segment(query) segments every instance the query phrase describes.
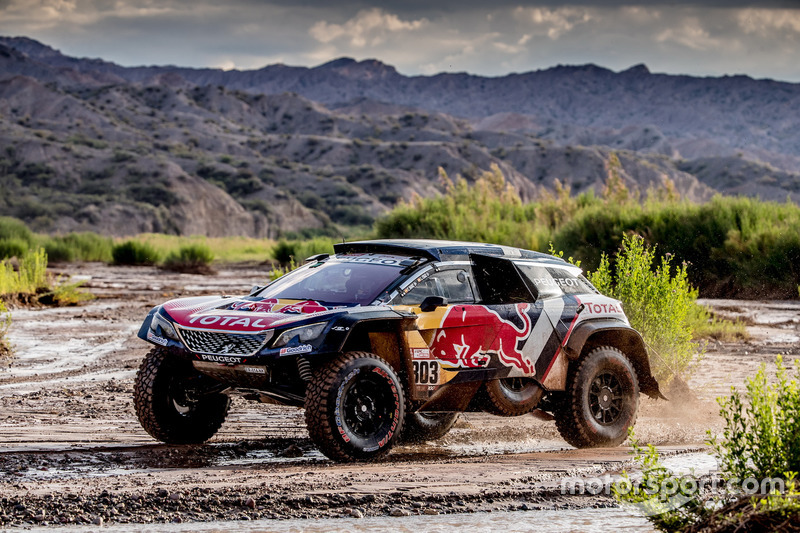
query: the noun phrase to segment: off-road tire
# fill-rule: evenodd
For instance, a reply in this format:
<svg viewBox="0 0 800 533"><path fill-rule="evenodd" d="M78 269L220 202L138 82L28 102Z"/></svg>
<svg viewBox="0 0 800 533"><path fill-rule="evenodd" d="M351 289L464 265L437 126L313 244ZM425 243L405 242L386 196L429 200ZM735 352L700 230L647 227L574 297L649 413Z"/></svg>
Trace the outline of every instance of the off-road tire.
<svg viewBox="0 0 800 533"><path fill-rule="evenodd" d="M337 357L316 371L307 389L305 405L305 417L310 437L324 455L335 461L368 461L378 459L389 451L402 433L405 408L405 395L403 383L388 363L377 355L367 352L350 352Z"/></svg>
<svg viewBox="0 0 800 533"><path fill-rule="evenodd" d="M618 349L608 346L602 346L594 349L583 356L572 365L568 373L566 392L555 413L556 425L561 436L570 444L578 448L609 446L617 446L626 439L628 428L634 425L637 414L639 398L639 388L636 373L629 359Z"/></svg>
<svg viewBox="0 0 800 533"><path fill-rule="evenodd" d="M160 441L172 444L193 444L205 442L216 433L226 418L230 403L229 396L222 394L209 394L194 398L186 397L185 384L194 379L203 379L202 375L195 370L190 361L177 357L164 348L155 348L146 355L137 373L134 384L134 405L137 416L142 426L151 436Z"/></svg>
<svg viewBox="0 0 800 533"><path fill-rule="evenodd" d="M488 380L484 385L481 394L483 401L482 407L488 412L495 415L508 417L526 414L536 408L542 396L543 388L533 380L528 378L517 377Z"/></svg>
<svg viewBox="0 0 800 533"><path fill-rule="evenodd" d="M407 412L404 422L402 438L402 442L407 443L418 443L441 438L451 430L453 426L459 418L460 413L456 412Z"/></svg>

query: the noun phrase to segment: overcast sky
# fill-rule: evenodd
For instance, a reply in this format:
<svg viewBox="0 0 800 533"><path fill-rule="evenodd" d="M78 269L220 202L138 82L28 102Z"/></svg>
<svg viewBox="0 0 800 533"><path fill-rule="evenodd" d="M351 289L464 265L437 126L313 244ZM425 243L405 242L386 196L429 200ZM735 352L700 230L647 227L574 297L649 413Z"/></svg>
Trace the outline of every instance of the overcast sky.
<svg viewBox="0 0 800 533"><path fill-rule="evenodd" d="M760 2L709 0L691 3L603 0L574 2L447 0L391 0L386 2L317 0L0 0L0 31L1 35L32 37L73 56L99 57L127 66L151 64L251 69L279 62L291 65L314 66L338 57L377 58L407 75L462 71L491 76L546 68L559 64L595 63L618 71L642 62L655 72L707 75L738 74L800 82L800 0L775 0Z"/></svg>

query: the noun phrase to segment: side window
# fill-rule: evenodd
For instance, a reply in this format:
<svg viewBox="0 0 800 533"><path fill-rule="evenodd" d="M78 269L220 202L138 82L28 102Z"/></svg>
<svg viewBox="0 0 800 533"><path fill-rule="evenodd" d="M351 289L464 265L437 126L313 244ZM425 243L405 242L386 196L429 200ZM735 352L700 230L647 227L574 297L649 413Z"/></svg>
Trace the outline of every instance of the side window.
<svg viewBox="0 0 800 533"><path fill-rule="evenodd" d="M595 292L589 283L580 275L566 269L519 263L517 265L528 283L537 295L537 299L544 299L554 297L559 297L563 294L569 295L584 294L590 294Z"/></svg>
<svg viewBox="0 0 800 533"><path fill-rule="evenodd" d="M475 299L469 274L463 270L447 270L433 274L418 284L396 303L402 305L419 305L427 296L440 296L444 298L450 303L472 303Z"/></svg>
<svg viewBox="0 0 800 533"><path fill-rule="evenodd" d="M473 271L477 287L482 303L492 305L531 302L535 299L532 291L512 261L503 257L497 257L478 254L470 254L473 265Z"/></svg>

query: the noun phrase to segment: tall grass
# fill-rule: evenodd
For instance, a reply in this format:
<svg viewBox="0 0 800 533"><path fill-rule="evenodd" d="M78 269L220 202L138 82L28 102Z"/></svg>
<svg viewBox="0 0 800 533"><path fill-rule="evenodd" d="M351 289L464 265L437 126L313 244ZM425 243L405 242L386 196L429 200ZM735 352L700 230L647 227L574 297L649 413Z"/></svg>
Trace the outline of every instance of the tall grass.
<svg viewBox="0 0 800 533"><path fill-rule="evenodd" d="M111 262L113 239L89 232L81 233L71 233L61 236L46 237L43 241L43 245L51 262L95 261L102 262Z"/></svg>
<svg viewBox="0 0 800 533"><path fill-rule="evenodd" d="M400 204L387 216L377 221L376 230L378 238L429 238L501 243L531 249L544 249L551 240L552 233L570 214L579 203L592 202L589 196L570 198L568 189L559 189L556 194L541 202L524 204L516 191L505 180L499 168L494 165L491 171L483 172L471 186L463 178L457 177L454 183L440 168L440 179L444 186L445 192L442 196L424 199L416 196L409 202Z"/></svg>
<svg viewBox="0 0 800 533"><path fill-rule="evenodd" d="M183 246L175 252L170 253L164 261L163 268L174 271L188 273L209 274L214 273L210 266L214 258L214 255L209 246L198 243Z"/></svg>
<svg viewBox="0 0 800 533"><path fill-rule="evenodd" d="M608 257L603 254L598 269L587 276L600 292L622 301L625 312L633 327L641 333L648 345L652 370L655 378L663 384L675 376L686 377L703 353L702 347L692 342L691 318L695 312L697 291L688 282L686 264L674 265L672 256L666 255L657 260L654 249L645 245L640 236L624 236L621 250L616 255L615 268L611 267Z"/></svg>
<svg viewBox="0 0 800 533"><path fill-rule="evenodd" d="M19 267L16 271L14 267L9 261L0 261L0 295L11 294L35 294L39 291L50 287L46 269L47 265L47 253L42 249L28 253L19 260Z"/></svg>
<svg viewBox="0 0 800 533"><path fill-rule="evenodd" d="M558 186L555 193L543 194L535 201L526 203L504 181L498 168L481 175L471 186L460 177L454 183L442 172L445 193L435 198L415 198L400 205L376 223L376 235L381 238L436 238L491 242L545 251L550 243L577 259L590 271L599 268L602 254L619 249L624 235L638 234L661 254L671 253L677 262L689 263L688 280L706 297L796 298L800 281L800 208L791 202L777 203L748 198L716 197L703 205L679 200L670 187L651 191L644 203L637 195L620 189L619 184L609 183L600 197L590 193L572 197L568 188Z"/></svg>
<svg viewBox="0 0 800 533"><path fill-rule="evenodd" d="M665 467L656 449L651 445L642 448L631 432L631 441L637 464L642 469L641 481L637 484L625 471L611 489L619 501L636 505L660 531L796 531L800 512L800 483L796 480L800 470L800 366L791 373L778 356L774 376L769 376L763 364L754 376L747 379L744 394L732 387L730 396L717 398L724 427L720 435L708 434L708 439L726 484L723 491L698 489L704 485L690 476L678 476Z"/></svg>
<svg viewBox="0 0 800 533"><path fill-rule="evenodd" d="M122 243L115 245L112 250L113 263L116 265L153 265L159 262L160 258L160 254L154 247L147 243L134 240L129 240Z"/></svg>
<svg viewBox="0 0 800 533"><path fill-rule="evenodd" d="M326 237L317 237L309 240L294 240L290 241L282 240L277 242L270 252L270 256L282 265L288 265L292 263L302 264L305 259L311 256L323 253L333 254L333 239Z"/></svg>

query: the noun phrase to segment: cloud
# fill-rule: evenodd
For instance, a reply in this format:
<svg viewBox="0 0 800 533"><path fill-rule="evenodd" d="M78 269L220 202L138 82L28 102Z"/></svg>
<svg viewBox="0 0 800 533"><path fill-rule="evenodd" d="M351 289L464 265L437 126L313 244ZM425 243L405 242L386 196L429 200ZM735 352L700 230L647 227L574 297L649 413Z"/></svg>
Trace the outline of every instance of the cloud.
<svg viewBox="0 0 800 533"><path fill-rule="evenodd" d="M29 35L70 55L99 57L125 65L170 64L201 67L258 68L273 62L312 66L343 56L380 59L407 75L464 71L486 75L502 75L512 71L523 72L563 64L595 63L616 70L645 62L653 71L702 75L746 73L755 76L800 81L800 10L796 0L769 0L755 5L751 0L704 0L692 3L669 0L574 0L566 3L553 0L445 0L434 2L419 0L348 0L333 2L322 0L55 0L0 0L0 35Z"/></svg>
<svg viewBox="0 0 800 533"><path fill-rule="evenodd" d="M697 17L687 17L678 27L668 28L657 34L655 41L662 43L670 41L694 50L706 50L720 47L721 41L712 37Z"/></svg>
<svg viewBox="0 0 800 533"><path fill-rule="evenodd" d="M523 20L528 19L532 24L532 28L539 31L543 31L549 38L555 40L565 33L569 32L577 25L584 24L593 19L593 10L580 7L572 7L551 9L546 7L541 7L529 8L519 7L515 9L515 16L519 17Z"/></svg>
<svg viewBox="0 0 800 533"><path fill-rule="evenodd" d="M787 31L800 35L800 10L796 9L793 10L779 9L770 10L751 8L740 10L737 17L739 25L744 32L748 34L760 34L764 36L768 35L776 30Z"/></svg>
<svg viewBox="0 0 800 533"><path fill-rule="evenodd" d="M413 32L425 26L428 22L425 18L409 21L401 20L397 15L386 12L379 8L359 11L356 16L342 24L332 24L325 21L319 21L310 28L309 33L318 41L322 43L329 43L344 38L353 47L362 48L368 45L375 46L382 44L389 34Z"/></svg>

